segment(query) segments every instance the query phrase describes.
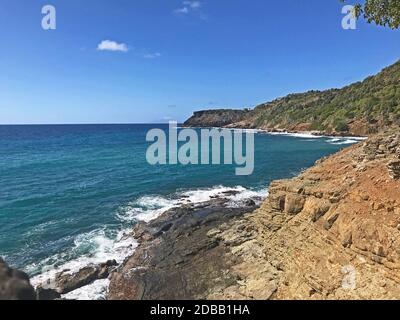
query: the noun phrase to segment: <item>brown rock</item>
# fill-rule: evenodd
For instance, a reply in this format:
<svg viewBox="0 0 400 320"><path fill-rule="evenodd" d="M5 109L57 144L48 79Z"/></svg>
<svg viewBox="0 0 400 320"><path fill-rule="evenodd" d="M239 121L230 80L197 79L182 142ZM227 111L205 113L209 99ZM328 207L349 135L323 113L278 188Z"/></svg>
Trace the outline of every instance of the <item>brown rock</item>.
<svg viewBox="0 0 400 320"><path fill-rule="evenodd" d="M329 230L331 229L333 225L339 217L339 213L335 213L330 217L328 218L324 224L324 226L325 230Z"/></svg>
<svg viewBox="0 0 400 320"><path fill-rule="evenodd" d="M305 198L302 196L295 194L288 194L286 197L286 199L284 209L286 213L291 214L296 214L300 213L303 209L305 201Z"/></svg>

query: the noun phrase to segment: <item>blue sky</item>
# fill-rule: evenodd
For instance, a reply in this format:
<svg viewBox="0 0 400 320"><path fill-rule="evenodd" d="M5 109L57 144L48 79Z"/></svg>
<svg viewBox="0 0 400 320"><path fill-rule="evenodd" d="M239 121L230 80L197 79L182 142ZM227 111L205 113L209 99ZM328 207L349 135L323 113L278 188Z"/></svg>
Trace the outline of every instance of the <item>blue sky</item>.
<svg viewBox="0 0 400 320"><path fill-rule="evenodd" d="M399 59L400 47L399 32L358 22L357 30L343 30L341 26L342 15L339 0L281 0L277 1L255 0L215 0L193 1L171 0L0 0L0 123L127 123L160 122L168 119L185 120L194 110L222 107L240 108L253 106L293 92L344 86L374 73ZM57 29L46 31L41 28L42 7L47 4L54 5L57 11ZM123 51L104 50L112 48Z"/></svg>

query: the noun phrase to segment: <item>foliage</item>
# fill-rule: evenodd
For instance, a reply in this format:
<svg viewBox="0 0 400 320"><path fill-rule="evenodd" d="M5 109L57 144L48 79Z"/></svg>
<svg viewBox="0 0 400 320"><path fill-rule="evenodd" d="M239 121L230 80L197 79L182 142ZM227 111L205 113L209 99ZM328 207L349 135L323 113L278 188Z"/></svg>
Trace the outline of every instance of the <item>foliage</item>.
<svg viewBox="0 0 400 320"><path fill-rule="evenodd" d="M252 113L252 120L257 127L294 129L307 124L311 130L338 131L342 132L348 130L350 124L358 121L371 124L381 123L383 125L398 124L400 117L400 61L374 76L340 89L332 89L325 91L314 91L298 94L294 94L257 106Z"/></svg>
<svg viewBox="0 0 400 320"><path fill-rule="evenodd" d="M364 4L359 3L355 6L356 12L357 17L363 16L369 23L375 23L381 26L387 26L393 29L399 28L400 24L400 0L365 0ZM341 0L341 2L345 2L345 0Z"/></svg>

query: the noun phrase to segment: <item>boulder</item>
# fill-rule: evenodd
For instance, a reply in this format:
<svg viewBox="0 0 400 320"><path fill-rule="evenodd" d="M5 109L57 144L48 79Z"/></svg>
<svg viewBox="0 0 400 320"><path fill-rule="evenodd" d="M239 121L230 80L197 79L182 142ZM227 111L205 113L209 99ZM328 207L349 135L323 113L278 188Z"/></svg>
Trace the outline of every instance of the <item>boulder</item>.
<svg viewBox="0 0 400 320"><path fill-rule="evenodd" d="M311 218L312 222L316 222L328 212L331 206L329 202L324 200L322 200L315 204L311 211Z"/></svg>
<svg viewBox="0 0 400 320"><path fill-rule="evenodd" d="M249 199L245 201L245 206L251 207L256 205L255 201L251 199Z"/></svg>
<svg viewBox="0 0 400 320"><path fill-rule="evenodd" d="M285 194L282 192L278 192L280 193L271 193L269 196L269 200L270 206L274 209L282 212L284 210L285 206Z"/></svg>
<svg viewBox="0 0 400 320"><path fill-rule="evenodd" d="M81 269L76 273L72 274L64 272L57 274L55 279L56 285L56 290L61 294L65 294L90 284L97 280L105 279L110 275L111 269L117 265L117 263L115 260L111 260L104 263L93 266L88 266Z"/></svg>
<svg viewBox="0 0 400 320"><path fill-rule="evenodd" d="M33 287L31 286L28 275L23 272L10 268L0 257L0 300L36 300L36 295Z"/></svg>
<svg viewBox="0 0 400 320"><path fill-rule="evenodd" d="M36 289L37 300L46 301L60 299L61 297L60 293L53 289L47 289L40 286Z"/></svg>
<svg viewBox="0 0 400 320"><path fill-rule="evenodd" d="M295 215L296 214L300 213L303 209L305 202L305 198L302 196L295 194L288 194L286 197L285 205L284 209L286 213Z"/></svg>

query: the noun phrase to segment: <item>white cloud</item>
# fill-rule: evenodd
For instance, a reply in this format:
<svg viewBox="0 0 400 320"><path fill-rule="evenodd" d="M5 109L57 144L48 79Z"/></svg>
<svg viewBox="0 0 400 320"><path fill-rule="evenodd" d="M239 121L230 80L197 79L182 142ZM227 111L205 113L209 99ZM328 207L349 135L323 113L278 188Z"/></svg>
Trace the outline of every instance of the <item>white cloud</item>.
<svg viewBox="0 0 400 320"><path fill-rule="evenodd" d="M193 9L197 9L201 7L202 5L203 4L199 1L184 1L183 4L184 5L189 7Z"/></svg>
<svg viewBox="0 0 400 320"><path fill-rule="evenodd" d="M184 7L176 9L174 11L175 14L187 14L189 13L189 9L187 7Z"/></svg>
<svg viewBox="0 0 400 320"><path fill-rule="evenodd" d="M143 58L150 59L160 58L162 56L161 53L157 52L153 53L147 53L143 54Z"/></svg>
<svg viewBox="0 0 400 320"><path fill-rule="evenodd" d="M106 51L123 52L127 52L129 51L128 46L124 43L118 43L114 41L108 40L104 40L99 44L98 45L97 50L102 51Z"/></svg>
<svg viewBox="0 0 400 320"><path fill-rule="evenodd" d="M181 7L174 10L174 13L180 15L185 15L195 11L198 11L202 6L202 2L200 1L187 0L182 2L182 6Z"/></svg>

